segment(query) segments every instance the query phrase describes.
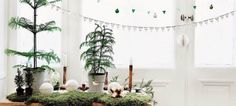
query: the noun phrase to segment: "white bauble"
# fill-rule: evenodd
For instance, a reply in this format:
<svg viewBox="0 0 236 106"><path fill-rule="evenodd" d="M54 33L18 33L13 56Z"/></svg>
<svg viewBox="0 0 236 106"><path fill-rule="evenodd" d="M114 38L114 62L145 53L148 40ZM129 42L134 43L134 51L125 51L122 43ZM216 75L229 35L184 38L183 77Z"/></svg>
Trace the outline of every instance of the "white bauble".
<svg viewBox="0 0 236 106"><path fill-rule="evenodd" d="M47 83L43 83L40 87L39 89L40 93L45 94L52 94L53 92L53 88L52 84L45 82Z"/></svg>
<svg viewBox="0 0 236 106"><path fill-rule="evenodd" d="M79 86L78 82L74 80L68 80L65 85L66 90L69 91L77 90Z"/></svg>

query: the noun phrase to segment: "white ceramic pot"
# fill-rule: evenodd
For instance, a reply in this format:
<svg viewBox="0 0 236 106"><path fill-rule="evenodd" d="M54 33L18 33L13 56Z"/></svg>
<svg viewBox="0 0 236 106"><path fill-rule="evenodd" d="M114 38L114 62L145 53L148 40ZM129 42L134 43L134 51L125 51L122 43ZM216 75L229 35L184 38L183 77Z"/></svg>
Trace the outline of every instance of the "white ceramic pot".
<svg viewBox="0 0 236 106"><path fill-rule="evenodd" d="M44 82L45 77L44 79L45 72L44 71L42 72L34 73L33 75L34 79L33 86L32 87L34 91L39 91L39 88Z"/></svg>
<svg viewBox="0 0 236 106"><path fill-rule="evenodd" d="M89 87L89 92L103 92L103 90L105 79L105 74L103 75L88 75Z"/></svg>

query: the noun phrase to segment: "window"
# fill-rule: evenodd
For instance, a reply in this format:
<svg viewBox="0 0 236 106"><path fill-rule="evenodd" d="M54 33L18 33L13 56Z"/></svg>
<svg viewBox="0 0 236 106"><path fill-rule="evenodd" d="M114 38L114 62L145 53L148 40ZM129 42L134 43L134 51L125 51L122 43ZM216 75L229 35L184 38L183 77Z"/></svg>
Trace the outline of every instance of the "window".
<svg viewBox="0 0 236 106"><path fill-rule="evenodd" d="M115 56L114 54L115 63L118 68L125 68L130 64L131 57L136 68L152 68L150 69L159 68L175 68L175 58L174 35L174 31L172 30L167 31L167 30L163 31L159 30L158 32L154 30L152 31L140 31L137 28L135 32L134 29L123 28L121 25L118 29L116 25L112 28L112 24L108 26L113 29L114 34L116 42L114 48ZM175 0L165 0L165 2L153 0L146 2L146 0L138 0L140 1L132 0L127 1L113 0L114 1L107 0L103 0L99 2L99 3L93 0L83 0L82 9L82 15L99 20L104 21L121 24L136 26L158 26L175 25L175 14L176 10L175 5ZM91 20L86 20L82 19L82 40L84 40L86 34L94 30L95 26ZM148 5L148 7L142 8L143 6L142 4ZM163 15L163 7L167 11ZM115 9L119 9L119 13L115 13ZM153 15L156 14L155 13L158 15L156 19ZM135 12L132 12L132 9L136 9Z"/></svg>
<svg viewBox="0 0 236 106"><path fill-rule="evenodd" d="M54 50L58 55L59 57L61 54L61 32L57 31L58 32L44 32L38 33L37 38L37 50L43 50L47 51ZM59 28L60 26L61 28L61 12L59 12L54 9L52 9L50 5L48 6L39 8L37 12L38 17L37 18L37 22L38 24L43 23L54 20ZM17 36L18 50L23 51L28 51L32 49L33 47L33 38L32 33L24 29L18 29L17 32L18 35ZM18 16L25 17L32 20L33 14L32 16L33 12L32 8L25 4L21 3L18 2ZM26 59L21 57L19 57L17 61L20 63L24 64L26 61ZM39 66L41 64L43 63L40 61L38 61ZM62 3L59 3L55 5L59 5ZM56 66L59 64L55 64Z"/></svg>
<svg viewBox="0 0 236 106"><path fill-rule="evenodd" d="M208 22L207 26L205 22L201 25L195 29L195 66L199 67L219 67L232 66L236 66L236 51L235 44L236 44L235 40L236 36L234 28L235 28L235 17L228 16L230 17L222 17L228 19L224 19L220 18L219 21L215 20L211 23L212 22ZM214 0L214 2L210 0L196 0L196 5L199 5L196 10L195 13L196 21L199 21L215 17L234 10L234 0ZM213 5L213 9L205 8L211 6L209 5Z"/></svg>

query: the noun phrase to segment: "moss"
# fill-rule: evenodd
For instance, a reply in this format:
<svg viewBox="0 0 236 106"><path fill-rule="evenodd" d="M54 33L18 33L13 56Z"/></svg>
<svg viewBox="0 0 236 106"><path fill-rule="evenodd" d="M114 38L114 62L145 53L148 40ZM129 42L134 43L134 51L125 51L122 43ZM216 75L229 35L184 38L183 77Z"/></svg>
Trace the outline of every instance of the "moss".
<svg viewBox="0 0 236 106"><path fill-rule="evenodd" d="M28 96L24 96L26 95L21 96L17 96L17 94L15 93L8 95L6 98L11 101L22 102L23 102L29 98L31 97Z"/></svg>
<svg viewBox="0 0 236 106"><path fill-rule="evenodd" d="M44 95L39 93L35 93L30 97L20 96L22 97L16 96L16 94L15 93L8 96L7 97L8 99L12 101L19 102L25 101L27 104L34 103L40 103L45 106L91 106L93 102L95 102L105 104L108 106L145 106L145 104L151 101L151 98L149 96L145 96L137 94L131 93L122 98L113 98L109 95L108 94L100 93L82 92L72 91L73 92L63 93L65 94L54 93L50 95Z"/></svg>

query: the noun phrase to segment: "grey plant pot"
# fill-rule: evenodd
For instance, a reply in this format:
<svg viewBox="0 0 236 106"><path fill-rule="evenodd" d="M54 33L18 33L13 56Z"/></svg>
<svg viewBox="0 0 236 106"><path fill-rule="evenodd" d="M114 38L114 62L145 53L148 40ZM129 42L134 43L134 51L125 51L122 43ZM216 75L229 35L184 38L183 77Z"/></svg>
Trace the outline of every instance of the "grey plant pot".
<svg viewBox="0 0 236 106"><path fill-rule="evenodd" d="M44 78L45 72L39 72L37 73L33 73L34 79L33 86L31 87L35 90L33 91L39 91L39 87L44 83Z"/></svg>
<svg viewBox="0 0 236 106"><path fill-rule="evenodd" d="M89 86L89 90L87 91L92 92L103 92L103 90L105 79L105 74L93 75L89 74L88 76Z"/></svg>

